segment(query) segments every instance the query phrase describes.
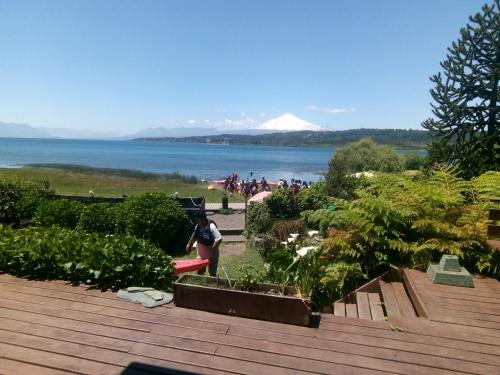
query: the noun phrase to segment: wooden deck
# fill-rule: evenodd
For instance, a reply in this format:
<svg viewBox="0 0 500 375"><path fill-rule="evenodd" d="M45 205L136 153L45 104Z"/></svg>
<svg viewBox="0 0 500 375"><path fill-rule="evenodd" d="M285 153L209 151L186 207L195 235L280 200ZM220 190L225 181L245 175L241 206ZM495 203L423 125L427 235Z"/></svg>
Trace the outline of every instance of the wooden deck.
<svg viewBox="0 0 500 375"><path fill-rule="evenodd" d="M0 274L0 374L59 374L63 373L104 374L208 373L213 374L286 374L309 373L332 374L500 374L500 282L489 279L476 281L477 289L459 288L430 284L423 273L411 271L407 274L412 280L431 319L399 317L378 321L344 317L327 314L323 315L319 328L308 328L239 318L179 308L171 305L150 309L117 299L113 293L72 286L56 281L32 281Z"/></svg>

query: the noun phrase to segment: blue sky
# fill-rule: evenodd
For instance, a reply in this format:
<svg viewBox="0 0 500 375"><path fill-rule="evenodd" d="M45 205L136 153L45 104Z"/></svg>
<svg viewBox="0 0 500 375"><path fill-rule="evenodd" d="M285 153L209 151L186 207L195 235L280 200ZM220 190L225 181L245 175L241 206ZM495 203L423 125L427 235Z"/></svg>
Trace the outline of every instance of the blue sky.
<svg viewBox="0 0 500 375"><path fill-rule="evenodd" d="M28 123L34 126L60 127L129 133L148 127L207 126L244 127L290 112L308 121L336 129L368 127L389 128L419 128L422 121L430 115L429 77L440 69L439 63L446 56L446 48L459 36L459 29L467 23L468 16L480 9L484 1L462 0L323 1L255 0L104 1L26 1L0 0L0 122Z"/></svg>

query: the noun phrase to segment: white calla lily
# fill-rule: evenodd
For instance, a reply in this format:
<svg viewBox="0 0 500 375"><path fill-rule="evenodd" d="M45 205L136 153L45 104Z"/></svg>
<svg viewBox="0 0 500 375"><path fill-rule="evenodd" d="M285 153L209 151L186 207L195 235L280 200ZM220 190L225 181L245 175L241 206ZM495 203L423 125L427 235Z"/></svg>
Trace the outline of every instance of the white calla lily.
<svg viewBox="0 0 500 375"><path fill-rule="evenodd" d="M316 249L316 247L312 246L308 246L310 247L302 247L302 248L297 250L296 252L298 256L302 257L306 255L310 251Z"/></svg>
<svg viewBox="0 0 500 375"><path fill-rule="evenodd" d="M310 230L312 231L308 231L308 236L311 237L315 236L315 235L319 234L319 231L315 230Z"/></svg>

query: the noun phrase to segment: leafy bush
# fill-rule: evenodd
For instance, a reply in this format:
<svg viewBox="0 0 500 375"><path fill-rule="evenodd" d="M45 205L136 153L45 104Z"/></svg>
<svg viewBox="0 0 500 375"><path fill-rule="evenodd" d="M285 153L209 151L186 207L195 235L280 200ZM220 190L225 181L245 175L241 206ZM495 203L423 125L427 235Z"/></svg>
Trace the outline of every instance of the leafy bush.
<svg viewBox="0 0 500 375"><path fill-rule="evenodd" d="M252 203L247 206L247 221L245 229L245 235L248 237L252 235L257 235L261 234L265 232L272 226L273 220L270 210L266 204Z"/></svg>
<svg viewBox="0 0 500 375"><path fill-rule="evenodd" d="M494 186L500 185L500 172L495 172L469 182L456 177L450 169L437 169L429 175L414 179L393 175L382 175L370 180L370 186L358 191L358 199L354 200L348 209L335 212L330 222L332 236L326 240L323 247L325 253L333 263L342 261L349 264L360 263L363 272L373 277L393 267L412 267L424 270L430 261L436 262L444 254L458 255L463 266L472 272L497 273L500 257L485 245L487 213L490 204L487 199Z"/></svg>
<svg viewBox="0 0 500 375"><path fill-rule="evenodd" d="M162 193L147 193L142 195L129 198L123 203L117 206L117 232L124 233L147 239L171 253L183 248L189 235L190 225L188 218L180 206L174 198Z"/></svg>
<svg viewBox="0 0 500 375"><path fill-rule="evenodd" d="M280 241L272 235L266 233L258 237L253 237L251 243L255 250L257 250L260 255L266 260L268 253L281 246Z"/></svg>
<svg viewBox="0 0 500 375"><path fill-rule="evenodd" d="M87 233L54 227L47 228L33 227L17 230L7 227L0 226L0 271L22 276L28 276L36 278L57 278L79 283L88 283L104 288L116 288L128 286L146 286L169 289L173 278L173 265L170 257L165 255L163 251L146 241L130 236L105 236L94 233Z"/></svg>
<svg viewBox="0 0 500 375"><path fill-rule="evenodd" d="M427 162L427 158L418 154L413 153L404 156L404 163L405 169L410 170L418 170L422 169L426 166Z"/></svg>
<svg viewBox="0 0 500 375"><path fill-rule="evenodd" d="M305 229L304 222L299 219L294 220L280 220L274 223L270 230L268 231L268 235L270 235L280 241L280 242L285 241L290 237L290 234L294 233L303 234Z"/></svg>
<svg viewBox="0 0 500 375"><path fill-rule="evenodd" d="M334 214L332 213L335 212L327 209L321 209L315 210L305 211L301 213L301 218L303 219L305 226L309 229L319 230L322 222L326 222L327 228Z"/></svg>
<svg viewBox="0 0 500 375"><path fill-rule="evenodd" d="M0 183L0 223L17 225L23 220L28 220L32 218L36 210L39 203L45 200L49 199L53 196L53 192L48 182L34 182L26 180L2 180Z"/></svg>
<svg viewBox="0 0 500 375"><path fill-rule="evenodd" d="M341 160L344 165L346 170L350 172L359 172L371 170L373 171L388 172L398 172L404 170L404 166L402 158L389 146L377 144L370 139L367 138L347 145L337 149L333 159Z"/></svg>
<svg viewBox="0 0 500 375"><path fill-rule="evenodd" d="M325 208L328 203L328 201L326 189L325 182L321 181L314 184L310 188L300 190L298 195L297 206L299 211L302 212L308 210L315 210Z"/></svg>
<svg viewBox="0 0 500 375"><path fill-rule="evenodd" d="M38 225L48 227L53 225L57 225L64 228L75 229L79 221L81 213L84 207L82 203L75 201L61 199L59 200L50 200L42 202L37 209L34 216L34 222Z"/></svg>
<svg viewBox="0 0 500 375"><path fill-rule="evenodd" d="M111 234L115 232L116 226L116 211L113 205L105 203L99 203L95 204L90 204L85 206L82 211L78 223L78 229L89 232L99 232Z"/></svg>
<svg viewBox="0 0 500 375"><path fill-rule="evenodd" d="M371 171L390 172L398 172L404 170L404 161L391 147L384 145L378 145L370 139L363 139L357 142L349 144L336 150L335 154L329 164L329 169L326 178L326 189L329 195L344 199L350 199L354 198L354 193L356 189L366 184L365 178L355 178L355 172Z"/></svg>
<svg viewBox="0 0 500 375"><path fill-rule="evenodd" d="M276 190L269 196L264 200L269 209L272 217L280 219L285 218L291 218L296 217L298 213L296 203L292 193L289 188L283 188Z"/></svg>
<svg viewBox="0 0 500 375"><path fill-rule="evenodd" d="M325 178L326 184L326 190L328 195L338 198L350 200L354 197L356 189L364 184L364 178L356 178L355 174L349 169L344 160L335 157L330 160L328 172Z"/></svg>

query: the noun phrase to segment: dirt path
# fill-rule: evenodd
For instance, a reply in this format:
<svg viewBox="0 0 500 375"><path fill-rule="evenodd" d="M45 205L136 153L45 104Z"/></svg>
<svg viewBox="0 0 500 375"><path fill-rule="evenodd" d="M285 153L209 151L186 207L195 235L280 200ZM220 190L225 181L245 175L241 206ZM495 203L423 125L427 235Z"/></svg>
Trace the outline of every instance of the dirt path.
<svg viewBox="0 0 500 375"><path fill-rule="evenodd" d="M238 243L230 243L224 244L224 241L220 246L219 250L220 256L231 255L237 255L242 254L245 250L245 244L244 242Z"/></svg>

